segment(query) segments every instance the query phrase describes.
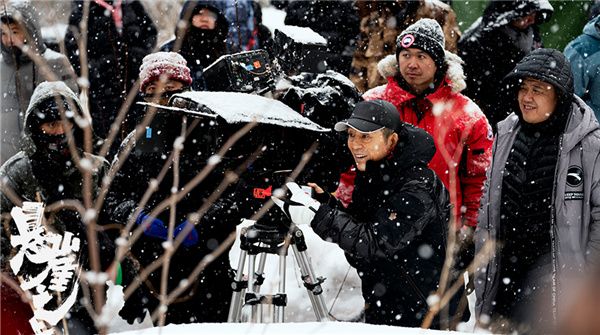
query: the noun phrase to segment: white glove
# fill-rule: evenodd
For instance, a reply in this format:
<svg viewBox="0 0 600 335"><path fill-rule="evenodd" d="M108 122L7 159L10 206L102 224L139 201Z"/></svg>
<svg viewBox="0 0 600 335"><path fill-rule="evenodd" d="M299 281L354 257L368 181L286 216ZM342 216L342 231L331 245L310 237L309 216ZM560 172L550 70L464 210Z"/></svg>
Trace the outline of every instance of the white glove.
<svg viewBox="0 0 600 335"><path fill-rule="evenodd" d="M287 200L282 200L273 196L271 198L282 210L291 221L297 225L303 224L310 225L311 222L320 206L320 203L316 200L310 197L311 196L301 189L299 185L294 182L290 182L285 184L291 193L291 197Z"/></svg>

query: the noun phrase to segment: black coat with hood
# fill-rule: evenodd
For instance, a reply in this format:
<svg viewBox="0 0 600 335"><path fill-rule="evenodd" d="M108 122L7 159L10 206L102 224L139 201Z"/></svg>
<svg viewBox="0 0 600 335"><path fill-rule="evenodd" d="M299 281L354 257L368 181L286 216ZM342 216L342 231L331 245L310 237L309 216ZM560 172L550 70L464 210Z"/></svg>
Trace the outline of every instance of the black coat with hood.
<svg viewBox="0 0 600 335"><path fill-rule="evenodd" d="M90 2L88 19L87 42L87 62L89 70L90 92L89 91L90 109L96 134L102 138L106 138L111 125L123 103L130 89L138 78L139 70L143 58L152 51L155 46L157 37L157 30L151 18L146 12L141 2L136 0L121 1L122 25L120 31L116 24L114 15L105 15L107 9L94 1ZM83 19L84 1L80 0L73 0L72 5L72 11L69 18L69 26L65 38L65 45L69 60L79 75L81 75L81 65L78 45L79 25ZM106 0L109 5L114 5L117 1Z"/></svg>
<svg viewBox="0 0 600 335"><path fill-rule="evenodd" d="M368 162L365 172L357 171L352 201L347 210L331 201L319 208L311 224L315 232L323 239L336 243L344 250L349 261L357 270L362 281L362 291L366 304L366 323L414 327L420 326L428 310L427 297L437 289L446 253L447 226L450 209L448 194L442 183L427 166L435 152L434 140L423 130L404 124L399 131L399 142L392 154L382 161ZM440 327L437 318L432 327ZM452 301L451 312L457 307Z"/></svg>
<svg viewBox="0 0 600 335"><path fill-rule="evenodd" d="M542 47L539 25L549 20L553 12L553 8L547 0L531 0L519 1L493 0L488 4L482 16L472 24L470 28L465 31L458 42L459 55L463 60L467 84L467 88L463 93L475 101L482 110L495 131L497 122L503 120L508 114L504 111L497 108L498 103L502 101L502 87L500 83L503 79L525 55L529 54L532 50ZM532 12L536 12L536 22L524 30L518 30L510 25L511 21L526 16Z"/></svg>
<svg viewBox="0 0 600 335"><path fill-rule="evenodd" d="M188 0L184 4L180 13L179 22L186 22L186 29L182 29L176 28L174 39L167 42L161 46L160 51L172 51L177 52L185 58L190 69L193 80L192 88L195 90L204 90L206 89L203 77L203 69L210 65L221 56L227 53L228 22L224 14L210 1L202 1ZM199 13L204 7L217 14L217 18L215 29L211 30L197 28L192 25L192 20L194 15Z"/></svg>
<svg viewBox="0 0 600 335"><path fill-rule="evenodd" d="M62 82L43 82L35 89L25 116L24 129L24 149L7 161L0 169L0 176L3 185L0 194L0 208L3 215L9 213L14 205L5 192L12 190L21 200L37 202L38 198L47 205L54 204L58 201L68 199L83 200L82 188L83 176L65 151L66 146L65 137L59 142L52 142L57 136L39 134L35 129L42 121L47 115L41 106L58 96L69 102L81 111L82 107L76 95ZM89 264L87 230L79 213L69 209L62 209L51 214L48 221L56 232L62 234L67 230L80 239L81 245L78 263L86 270L92 269ZM81 303L76 303L69 312L68 326L71 332L84 333L96 333L93 321ZM93 167L91 171L92 199L96 199L100 189L102 179L108 169L108 162L100 157L79 151L83 158L89 159ZM111 264L114 257L114 245L105 233L98 232L95 242L98 246L102 270L106 270ZM2 269L5 270L6 263L13 253L9 240L11 234L18 232L13 220L2 221ZM139 291L127 302L120 314L131 322L137 316L141 316L141 311L131 304L142 299ZM129 283L134 277L134 265L128 258L121 263L124 283ZM36 271L37 268L27 265L24 271ZM52 149L62 147L62 153ZM76 130L74 138L80 138Z"/></svg>

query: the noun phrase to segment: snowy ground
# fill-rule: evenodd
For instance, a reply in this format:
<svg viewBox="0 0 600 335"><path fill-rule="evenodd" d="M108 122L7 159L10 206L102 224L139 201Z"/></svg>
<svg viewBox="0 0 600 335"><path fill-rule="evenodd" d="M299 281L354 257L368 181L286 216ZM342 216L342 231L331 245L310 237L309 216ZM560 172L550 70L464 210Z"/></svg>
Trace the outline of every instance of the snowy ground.
<svg viewBox="0 0 600 335"><path fill-rule="evenodd" d="M386 326L378 326L359 323L337 322L318 323L316 322L308 322L306 323L262 324L239 323L237 324L201 324L179 325L170 325L162 328L154 328L140 331L136 331L121 333L121 335L191 335L204 334L237 335L241 334L248 335L279 335L283 334L290 335L300 334L323 335L351 335L355 334L362 335L368 334L387 335L396 335L400 334L411 335L461 334L467 334L459 332L427 330L418 328L406 328Z"/></svg>
<svg viewBox="0 0 600 335"><path fill-rule="evenodd" d="M297 263L291 252L287 257L286 292L288 296L288 304L285 315L286 324L253 324L249 323L235 324L231 323L207 324L169 325L161 329L157 327L135 331L129 331L121 334L137 335L170 334L182 335L189 334L260 334L264 335L275 334L342 334L346 335L359 334L376 334L380 335L391 334L467 334L459 332L447 332L409 328L370 325L352 322L337 322L317 323L306 290L302 285ZM360 280L355 269L350 267L341 250L337 245L323 241L307 226L302 226L308 248L307 253L311 261L315 274L327 278L323 285L325 302L328 309L335 318L342 321L352 320L359 315L364 303L360 289ZM269 255L266 262L265 273L266 280L261 289L261 293L276 293L279 281L277 255ZM231 265L236 269L240 253L238 238L230 253ZM473 319L467 324L462 325L458 328L469 333L473 333ZM113 332L125 331L131 327L121 323L112 328ZM265 306L264 318L268 319L271 313ZM238 235L241 228L252 224L248 222L238 226Z"/></svg>
<svg viewBox="0 0 600 335"><path fill-rule="evenodd" d="M302 226L308 248L306 252L311 261L316 276L322 276L326 278L322 286L324 290L323 294L327 308L334 317L339 320L350 320L359 315L364 303L360 288L360 280L355 269L350 267L344 256L342 251L337 245L323 241L315 234L309 226ZM316 321L308 295L307 291L301 283L299 267L290 249L290 253L287 257L286 284L286 292L288 296L288 305L285 316L287 322ZM268 255L265 270L266 279L260 292L269 293L276 293L279 284L278 255ZM231 264L233 268L237 270L240 251L238 238L230 253ZM250 224L249 222L238 226L238 233L241 228Z"/></svg>

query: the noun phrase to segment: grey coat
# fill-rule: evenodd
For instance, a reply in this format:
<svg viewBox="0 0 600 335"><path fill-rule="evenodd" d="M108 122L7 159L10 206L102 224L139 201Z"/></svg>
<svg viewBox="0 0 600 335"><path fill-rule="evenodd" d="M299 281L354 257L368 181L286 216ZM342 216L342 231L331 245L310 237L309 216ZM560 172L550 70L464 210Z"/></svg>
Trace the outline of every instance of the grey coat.
<svg viewBox="0 0 600 335"><path fill-rule="evenodd" d="M57 80L64 81L71 90L78 93L78 87L76 81L76 75L66 56L46 48L41 37L41 30L34 10L29 3L22 1L13 1L7 3L6 7L2 6L2 17L8 16L23 24L27 31L26 35L27 43L35 53L39 54L41 58L41 63L36 63L24 54L16 58L3 47L0 56L0 124L1 130L0 137L1 141L0 148L0 164L5 162L20 150L20 138L23 129L24 115L35 87L43 81ZM43 64L53 73L46 73Z"/></svg>
<svg viewBox="0 0 600 335"><path fill-rule="evenodd" d="M37 201L36 196L40 195L42 201L47 202L48 191L43 188L42 184L34 174L32 167L32 156L37 150L32 138L30 122L32 122L34 111L41 102L58 95L75 104L80 111L83 107L76 95L62 82L45 82L40 84L33 94L30 102L25 113L25 119L22 140L22 150L13 156L0 167L0 183L12 190L25 201ZM38 176L46 174L54 176L60 175L59 180L52 180L57 184L64 184L64 187L75 191L73 197L77 199L83 199L82 188L82 177L74 165L58 172L46 171L39 171ZM92 197L96 198L103 177L108 170L110 164L103 158L87 153L80 153L92 162ZM14 205L0 189L0 213L9 212Z"/></svg>
<svg viewBox="0 0 600 335"><path fill-rule="evenodd" d="M600 126L591 109L579 98L575 97L565 132L561 136L553 189L552 220L550 233L552 241L552 270L551 276L553 293L552 300L554 318L561 311L557 303L563 290L568 290L568 279L582 274L590 263L597 263L600 258ZM495 241L501 229L500 225L501 191L504 167L520 127L517 115L512 114L503 121L498 124L498 133L494 144L492 165L488 171L488 176L483 196L475 238L476 252L480 251L487 240ZM500 282L499 271L502 260L501 252L494 252L488 264L477 267L475 277L476 299L475 310L478 318L484 315L492 315L494 308L493 304Z"/></svg>

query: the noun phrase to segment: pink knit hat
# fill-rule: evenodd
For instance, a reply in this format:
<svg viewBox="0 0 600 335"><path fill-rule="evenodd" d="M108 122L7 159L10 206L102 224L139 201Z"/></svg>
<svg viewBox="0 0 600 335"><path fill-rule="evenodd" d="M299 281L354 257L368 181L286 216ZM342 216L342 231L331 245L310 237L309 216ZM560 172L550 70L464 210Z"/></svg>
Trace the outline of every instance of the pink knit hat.
<svg viewBox="0 0 600 335"><path fill-rule="evenodd" d="M144 56L139 75L141 83L140 86L140 91L143 92L147 86L153 81L160 80L160 77L164 75L168 79L175 80L183 83L189 85L193 82L190 73L190 69L186 66L187 62L180 54L173 52L157 52Z"/></svg>

